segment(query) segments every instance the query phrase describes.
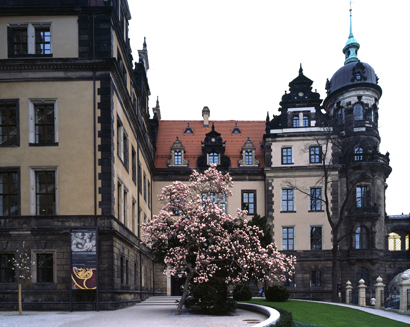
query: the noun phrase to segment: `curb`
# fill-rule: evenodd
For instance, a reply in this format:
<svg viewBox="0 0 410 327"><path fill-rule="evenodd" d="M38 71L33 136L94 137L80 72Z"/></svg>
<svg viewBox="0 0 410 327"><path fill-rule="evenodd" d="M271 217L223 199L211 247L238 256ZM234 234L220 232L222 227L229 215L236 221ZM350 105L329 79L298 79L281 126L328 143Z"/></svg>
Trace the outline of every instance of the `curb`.
<svg viewBox="0 0 410 327"><path fill-rule="evenodd" d="M274 324L280 319L280 315L278 311L272 308L260 305L247 303L237 303L237 307L241 309L258 312L266 315L270 318L256 325L253 325L253 327L266 327L272 324Z"/></svg>

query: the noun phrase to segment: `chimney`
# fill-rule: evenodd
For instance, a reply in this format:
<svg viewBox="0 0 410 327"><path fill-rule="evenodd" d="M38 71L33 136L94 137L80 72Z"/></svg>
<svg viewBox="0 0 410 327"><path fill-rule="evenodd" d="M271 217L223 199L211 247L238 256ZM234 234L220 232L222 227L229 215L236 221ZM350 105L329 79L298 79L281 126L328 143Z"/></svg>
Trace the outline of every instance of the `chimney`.
<svg viewBox="0 0 410 327"><path fill-rule="evenodd" d="M157 95L156 107L154 107L152 108L154 116L154 117L157 116L159 122L160 119L161 121L161 115L159 101L158 97Z"/></svg>
<svg viewBox="0 0 410 327"><path fill-rule="evenodd" d="M204 128L208 128L209 126L210 109L206 106L205 106L202 111L202 116L204 119Z"/></svg>

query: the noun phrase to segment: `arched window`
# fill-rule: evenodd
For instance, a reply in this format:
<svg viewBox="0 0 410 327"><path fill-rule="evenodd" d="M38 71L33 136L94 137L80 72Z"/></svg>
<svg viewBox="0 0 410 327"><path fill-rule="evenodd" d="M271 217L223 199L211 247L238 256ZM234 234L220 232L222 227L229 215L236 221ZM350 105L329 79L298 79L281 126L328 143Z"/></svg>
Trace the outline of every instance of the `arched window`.
<svg viewBox="0 0 410 327"><path fill-rule="evenodd" d="M356 148L355 149L355 161L362 161L363 159L363 149L362 147L358 147Z"/></svg>
<svg viewBox="0 0 410 327"><path fill-rule="evenodd" d="M303 127L308 127L309 125L309 120L308 116L303 116Z"/></svg>
<svg viewBox="0 0 410 327"><path fill-rule="evenodd" d="M363 120L363 109L362 105L358 103L354 106L353 111L354 120Z"/></svg>
<svg viewBox="0 0 410 327"><path fill-rule="evenodd" d="M399 234L392 232L393 233L389 233L388 240L388 250L391 251L401 251L401 238Z"/></svg>
<svg viewBox="0 0 410 327"><path fill-rule="evenodd" d="M345 110L344 108L340 108L338 114L338 124L341 125L345 123Z"/></svg>
<svg viewBox="0 0 410 327"><path fill-rule="evenodd" d="M209 166L210 164L214 164L218 165L219 163L219 158L218 153L214 152L210 153L209 154Z"/></svg>
<svg viewBox="0 0 410 327"><path fill-rule="evenodd" d="M294 118L293 116L293 127L299 127L299 119L296 115Z"/></svg>
<svg viewBox="0 0 410 327"><path fill-rule="evenodd" d="M361 226L357 228L355 232L355 249L368 249L368 243L369 236L368 231L366 227Z"/></svg>
<svg viewBox="0 0 410 327"><path fill-rule="evenodd" d="M247 165L251 165L253 164L252 155L252 151L246 151L245 154L245 164Z"/></svg>

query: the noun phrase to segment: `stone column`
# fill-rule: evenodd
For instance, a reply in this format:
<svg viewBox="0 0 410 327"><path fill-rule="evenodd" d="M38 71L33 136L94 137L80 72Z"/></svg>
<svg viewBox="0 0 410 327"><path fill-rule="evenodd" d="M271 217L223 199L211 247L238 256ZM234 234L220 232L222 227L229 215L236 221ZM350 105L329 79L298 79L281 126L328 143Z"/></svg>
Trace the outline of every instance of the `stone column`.
<svg viewBox="0 0 410 327"><path fill-rule="evenodd" d="M346 304L349 304L350 303L350 299L351 293L353 287L351 286L351 282L348 280L346 283Z"/></svg>
<svg viewBox="0 0 410 327"><path fill-rule="evenodd" d="M375 308L381 308L382 298L383 296L384 298L384 290L385 284L382 283L383 279L379 276L376 280L377 283L374 285L375 289L375 297L376 299ZM383 300L384 302L384 299Z"/></svg>
<svg viewBox="0 0 410 327"><path fill-rule="evenodd" d="M359 280L358 292L359 302L359 306L366 306L366 290L367 286L363 284L366 282L362 279Z"/></svg>
<svg viewBox="0 0 410 327"><path fill-rule="evenodd" d="M405 272L401 277L402 281L399 285L400 293L400 305L399 310L402 311L407 311L408 301L407 296L407 292L409 288L410 290L410 284L409 277Z"/></svg>

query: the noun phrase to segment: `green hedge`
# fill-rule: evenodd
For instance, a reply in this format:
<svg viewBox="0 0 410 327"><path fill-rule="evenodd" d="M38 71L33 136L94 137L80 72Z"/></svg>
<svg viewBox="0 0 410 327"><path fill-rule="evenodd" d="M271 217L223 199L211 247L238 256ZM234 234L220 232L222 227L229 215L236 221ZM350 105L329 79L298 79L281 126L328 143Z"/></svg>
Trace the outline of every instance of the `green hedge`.
<svg viewBox="0 0 410 327"><path fill-rule="evenodd" d="M267 327L292 327L293 325L293 320L292 313L287 311L286 310L272 307L272 308L276 310L280 313L280 317L279 321L275 324L272 324Z"/></svg>

